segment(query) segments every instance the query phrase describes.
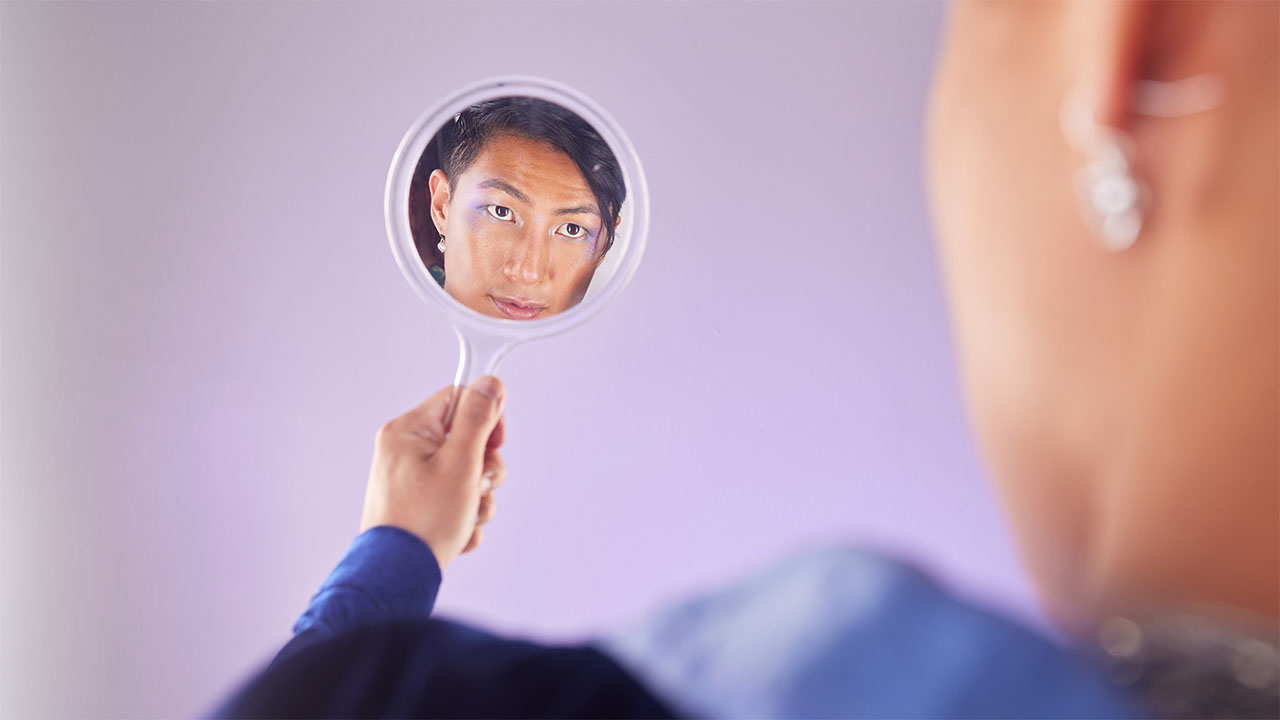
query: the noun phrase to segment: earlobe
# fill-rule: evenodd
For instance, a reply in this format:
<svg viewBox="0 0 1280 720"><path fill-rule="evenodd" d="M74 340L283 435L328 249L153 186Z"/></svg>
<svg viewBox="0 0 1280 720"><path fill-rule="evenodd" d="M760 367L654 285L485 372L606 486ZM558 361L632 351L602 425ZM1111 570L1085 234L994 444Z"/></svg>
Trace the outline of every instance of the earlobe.
<svg viewBox="0 0 1280 720"><path fill-rule="evenodd" d="M1085 93L1085 99L1094 109L1092 120L1101 125L1125 130L1130 122L1132 97L1150 40L1153 9L1149 4L1140 2L1118 2L1086 7L1085 11L1093 16L1089 25L1091 37L1085 43L1093 49L1083 67L1084 75L1076 90Z"/></svg>
<svg viewBox="0 0 1280 720"><path fill-rule="evenodd" d="M436 169L431 174L428 181L428 186L430 194L430 213L439 234L443 235L447 219L447 214L450 197L450 191L447 177L441 169Z"/></svg>
<svg viewBox="0 0 1280 720"><path fill-rule="evenodd" d="M598 269L603 262L608 252L608 246L607 244L605 250L601 252L595 261L594 267ZM614 227L615 233L621 222L621 215L619 214L615 220L615 224Z"/></svg>
<svg viewBox="0 0 1280 720"><path fill-rule="evenodd" d="M1141 118L1175 118L1217 108L1225 98L1224 81L1211 71L1173 80L1154 80L1140 76L1144 69L1169 67L1168 59L1160 55L1176 45L1163 38L1159 23L1189 23L1166 18L1182 9L1151 8L1147 3L1112 3L1083 6L1083 12L1092 13L1093 50L1079 85L1066 94L1061 107L1060 125L1067 144L1087 158L1088 164L1076 174L1076 188L1086 220L1108 250L1121 251L1133 246L1142 230L1151 189L1134 168L1138 145L1134 135L1142 130Z"/></svg>

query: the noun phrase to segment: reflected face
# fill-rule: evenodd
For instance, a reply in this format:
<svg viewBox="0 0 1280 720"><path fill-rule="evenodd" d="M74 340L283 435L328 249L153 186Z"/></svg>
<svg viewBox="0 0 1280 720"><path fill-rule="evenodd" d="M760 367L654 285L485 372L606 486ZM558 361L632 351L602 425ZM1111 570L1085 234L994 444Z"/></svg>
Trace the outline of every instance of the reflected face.
<svg viewBox="0 0 1280 720"><path fill-rule="evenodd" d="M445 291L468 307L486 316L530 321L559 313L580 302L605 254L607 239L601 213L590 187L571 158L545 144L516 136L496 136L486 143L470 166L451 184L442 170L433 171L429 183L432 218L444 240Z"/></svg>

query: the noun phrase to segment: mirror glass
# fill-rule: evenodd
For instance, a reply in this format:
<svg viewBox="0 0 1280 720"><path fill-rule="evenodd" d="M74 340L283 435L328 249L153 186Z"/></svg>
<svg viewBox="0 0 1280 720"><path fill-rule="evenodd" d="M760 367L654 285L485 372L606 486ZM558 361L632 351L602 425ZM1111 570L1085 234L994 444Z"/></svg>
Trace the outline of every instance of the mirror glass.
<svg viewBox="0 0 1280 720"><path fill-rule="evenodd" d="M562 331L595 313L622 289L637 267L643 252L648 218L648 190L634 150L617 124L586 96L563 85L539 78L496 78L465 88L427 112L408 130L394 158L388 179L386 207L388 235L401 271L420 296L444 310L458 330L463 352L458 383L469 382L471 359L482 363L475 371L492 372L498 360L515 342Z"/></svg>
<svg viewBox="0 0 1280 720"><path fill-rule="evenodd" d="M621 165L601 135L578 115L556 103L533 97L505 96L476 103L460 111L435 134L417 162L408 198L410 227L419 257L433 278L452 298L482 315L524 321L556 315L582 302L619 233L627 193Z"/></svg>

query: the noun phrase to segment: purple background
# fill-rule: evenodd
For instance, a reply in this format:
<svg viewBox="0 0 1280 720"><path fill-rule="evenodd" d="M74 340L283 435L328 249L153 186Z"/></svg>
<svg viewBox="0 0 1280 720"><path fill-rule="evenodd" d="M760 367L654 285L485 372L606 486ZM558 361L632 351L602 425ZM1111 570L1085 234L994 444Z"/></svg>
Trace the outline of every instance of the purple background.
<svg viewBox="0 0 1280 720"><path fill-rule="evenodd" d="M572 334L520 347L507 359L509 480L481 550L450 569L439 609L504 631L560 640L607 628L807 545L852 540L888 548L927 564L961 591L1039 622L963 424L922 190L922 116L945 8L935 4L153 5L0 5L0 210L3 370L0 524L0 715L167 716L201 713L285 640L295 617L356 532L375 429L452 379L457 346L443 318L417 300L394 266L383 229L382 196L389 160L406 127L443 94L492 74L546 75L590 94L626 128L647 169L654 207L648 255L631 286L605 313Z"/></svg>

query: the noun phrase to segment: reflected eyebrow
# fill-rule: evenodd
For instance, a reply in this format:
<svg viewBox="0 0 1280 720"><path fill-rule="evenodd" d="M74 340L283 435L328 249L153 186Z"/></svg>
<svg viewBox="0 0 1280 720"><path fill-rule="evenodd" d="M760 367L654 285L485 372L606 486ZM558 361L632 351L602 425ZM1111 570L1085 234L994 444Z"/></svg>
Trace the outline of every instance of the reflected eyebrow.
<svg viewBox="0 0 1280 720"><path fill-rule="evenodd" d="M533 204L530 198L520 190L511 184L499 178L489 178L477 184L476 188L490 188L502 191L525 203ZM559 209L554 212L558 215L581 214L589 214L600 216L599 210L593 205L581 205L573 207Z"/></svg>
<svg viewBox="0 0 1280 720"><path fill-rule="evenodd" d="M491 188L500 190L526 203L531 202L527 195L509 183L499 178L490 178L478 184L477 188Z"/></svg>

